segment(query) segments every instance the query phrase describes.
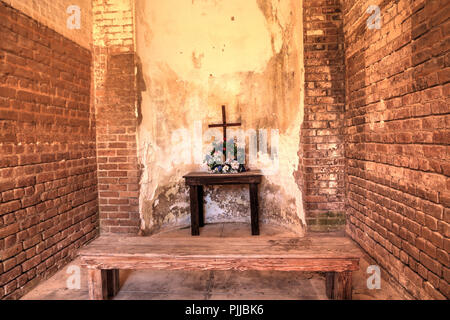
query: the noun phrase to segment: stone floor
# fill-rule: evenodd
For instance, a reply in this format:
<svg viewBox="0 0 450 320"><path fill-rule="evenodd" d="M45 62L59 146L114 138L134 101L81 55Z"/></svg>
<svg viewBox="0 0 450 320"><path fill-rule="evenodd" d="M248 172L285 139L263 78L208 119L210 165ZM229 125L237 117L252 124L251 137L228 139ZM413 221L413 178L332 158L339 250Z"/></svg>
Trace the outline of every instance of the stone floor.
<svg viewBox="0 0 450 320"><path fill-rule="evenodd" d="M301 300L312 299L317 300L326 299L324 275L319 273L294 272L254 271L239 272L233 271L163 271L143 270L135 271L121 270L120 275L121 288L115 299L122 300L148 300L152 299L171 300L185 299L200 300L216 299L261 300ZM68 268L72 266L78 266L80 261L77 259L49 279L43 282L22 298L28 300L81 300L88 299L86 270L81 269L81 289L67 289L67 281L70 275ZM366 270L369 265L374 264L370 257L363 254L360 264L360 270L353 273L353 296L354 300L381 299L408 299L412 298L393 282L389 280L386 273L382 271L381 289L369 290L366 285L367 277ZM250 226L246 224L234 223L210 224L201 229L201 236L210 236L233 237L250 236ZM280 227L261 225L261 235L278 236L296 236ZM190 237L190 228L184 228L154 235L154 237Z"/></svg>

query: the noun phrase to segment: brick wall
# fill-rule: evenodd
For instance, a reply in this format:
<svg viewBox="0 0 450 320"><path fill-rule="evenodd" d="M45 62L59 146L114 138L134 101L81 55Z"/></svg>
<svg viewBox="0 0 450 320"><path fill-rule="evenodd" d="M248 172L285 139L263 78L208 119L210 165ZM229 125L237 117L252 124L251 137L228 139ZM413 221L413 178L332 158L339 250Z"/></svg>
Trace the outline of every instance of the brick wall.
<svg viewBox="0 0 450 320"><path fill-rule="evenodd" d="M91 48L92 42L92 5L90 0L7 0L0 0L11 6L64 36L86 48ZM74 5L79 7L81 12L80 19L81 20L80 29L67 29L67 19L70 17L71 13L67 13L67 7Z"/></svg>
<svg viewBox="0 0 450 320"><path fill-rule="evenodd" d="M415 297L423 299L441 299L450 298L450 271L449 266L450 238L450 179L450 135L449 94L450 90L449 19L450 2L444 0L422 1L371 1L345 1L344 22L346 53L346 149L347 165L348 233ZM381 29L368 29L366 9L371 4L379 5L382 22Z"/></svg>
<svg viewBox="0 0 450 320"><path fill-rule="evenodd" d="M344 202L344 139L343 135L344 85L344 55L341 5L339 0L312 0L303 2L304 22L304 45L305 89L304 120L302 130L302 159L304 185L303 189L308 230L313 231L325 231L338 229L343 227L345 223Z"/></svg>
<svg viewBox="0 0 450 320"><path fill-rule="evenodd" d="M100 211L100 226L102 232L121 233L138 233L140 224L139 211L139 167L137 157L136 133L138 121L136 105L135 74L136 59L134 52L134 13L133 0L94 0L93 4L94 24L94 84L97 133L98 180Z"/></svg>
<svg viewBox="0 0 450 320"><path fill-rule="evenodd" d="M41 279L49 276L74 257L75 250L98 233L97 186L95 148L95 123L90 107L90 74L91 56L90 52L0 1L0 226L0 298L17 298L21 296Z"/></svg>

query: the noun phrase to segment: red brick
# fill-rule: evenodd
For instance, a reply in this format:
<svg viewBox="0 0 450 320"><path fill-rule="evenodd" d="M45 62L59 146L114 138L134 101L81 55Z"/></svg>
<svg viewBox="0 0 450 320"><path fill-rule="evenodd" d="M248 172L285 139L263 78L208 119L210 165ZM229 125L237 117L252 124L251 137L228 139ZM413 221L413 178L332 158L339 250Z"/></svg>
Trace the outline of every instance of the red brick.
<svg viewBox="0 0 450 320"><path fill-rule="evenodd" d="M35 279L37 267L44 274L52 266L40 262L42 251L48 246L46 252L53 261L57 261L55 271L68 261L61 253L74 244L80 246L97 233L97 196L96 189L95 118L90 111L91 89L90 73L91 63L91 51L81 47L74 42L65 40L62 36L12 8L7 9L6 15L14 16L14 20L7 20L4 10L7 6L4 2L0 2L1 21L10 21L10 28L0 28L0 37L6 45L0 55L0 70L9 74L0 87L0 135L1 145L0 177L0 297L20 297L26 290L17 287L33 287L27 284ZM61 67L70 71L70 75L62 74L65 80L58 79ZM44 236L56 232L49 242ZM13 22L16 17L20 24Z"/></svg>
<svg viewBox="0 0 450 320"><path fill-rule="evenodd" d="M21 207L20 201L16 200L14 201L3 203L0 204L0 215L7 214L5 213L13 212L20 209Z"/></svg>
<svg viewBox="0 0 450 320"><path fill-rule="evenodd" d="M365 0L358 7L344 3L344 22L345 61L347 88L345 111L346 124L344 135L347 142L345 153L347 164L346 176L347 201L351 209L346 211L349 216L347 228L361 245L368 243L382 244L396 255L397 238L401 237L401 247L408 255L398 251L402 268L408 272L408 264L427 280L423 285L414 284L419 279L411 272L399 273L403 286L417 298L431 297L436 298L448 297L448 282L442 280L441 272L445 272L450 244L445 235L448 231L447 196L449 166L444 159L448 156L449 127L445 114L448 113L447 92L449 86L446 82L444 56L448 46L440 31L444 20L433 18L436 11L448 12L450 5L424 1L414 9L402 12L403 21L417 20L414 11L422 19L413 26L412 32L405 32L404 26L396 23L364 37L358 37L364 26L353 22L361 8L370 4ZM375 253L369 251L387 270L393 270L390 259L384 259L383 252ZM382 11L399 10L405 5L389 2ZM392 32L402 34L397 40L386 41ZM371 230L383 230L384 227L390 230L385 237ZM305 78L309 80L308 71L305 67ZM358 237L361 232L366 237ZM411 256L414 260L411 266Z"/></svg>

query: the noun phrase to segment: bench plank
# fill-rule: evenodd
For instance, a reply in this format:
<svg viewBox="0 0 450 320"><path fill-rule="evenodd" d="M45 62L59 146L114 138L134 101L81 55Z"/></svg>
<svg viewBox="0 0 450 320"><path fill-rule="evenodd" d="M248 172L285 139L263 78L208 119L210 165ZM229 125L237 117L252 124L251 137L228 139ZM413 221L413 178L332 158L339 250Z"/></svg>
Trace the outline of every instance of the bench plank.
<svg viewBox="0 0 450 320"><path fill-rule="evenodd" d="M336 238L309 237L299 238L277 238L269 237L247 238L220 238L216 237L186 238L167 238L102 236L91 243L80 251L81 255L91 255L130 256L137 255L150 257L155 256L166 256L219 258L223 257L246 258L269 258L273 257L288 258L328 258L332 257L349 258L360 255L360 250L350 239L342 237Z"/></svg>

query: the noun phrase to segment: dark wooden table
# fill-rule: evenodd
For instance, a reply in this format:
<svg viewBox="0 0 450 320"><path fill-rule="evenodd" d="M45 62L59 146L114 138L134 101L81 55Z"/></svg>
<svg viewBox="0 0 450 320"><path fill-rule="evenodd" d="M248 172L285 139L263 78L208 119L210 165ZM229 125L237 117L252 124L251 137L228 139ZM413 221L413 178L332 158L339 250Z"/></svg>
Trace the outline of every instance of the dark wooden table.
<svg viewBox="0 0 450 320"><path fill-rule="evenodd" d="M199 235L199 228L204 226L203 190L203 186L208 185L216 185L245 184L249 184L251 217L251 223L252 235L259 235L259 219L258 212L259 208L258 199L258 184L260 184L262 179L262 172L257 170L233 174L214 174L206 172L191 172L184 176L186 183L190 188L190 199L191 221L191 231L192 235Z"/></svg>

